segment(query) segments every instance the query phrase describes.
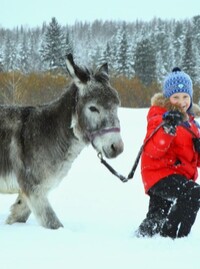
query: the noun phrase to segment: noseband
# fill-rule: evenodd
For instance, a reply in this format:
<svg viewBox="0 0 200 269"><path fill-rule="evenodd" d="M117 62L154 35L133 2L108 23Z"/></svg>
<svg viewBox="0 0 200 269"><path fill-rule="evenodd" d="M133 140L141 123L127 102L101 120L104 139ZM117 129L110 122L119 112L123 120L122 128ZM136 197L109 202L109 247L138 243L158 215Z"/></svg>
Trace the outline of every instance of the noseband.
<svg viewBox="0 0 200 269"><path fill-rule="evenodd" d="M120 128L116 127L111 127L113 128L106 128L91 132L87 134L87 136L90 142L93 144L94 139L99 136L102 136L108 133L118 133L120 132Z"/></svg>

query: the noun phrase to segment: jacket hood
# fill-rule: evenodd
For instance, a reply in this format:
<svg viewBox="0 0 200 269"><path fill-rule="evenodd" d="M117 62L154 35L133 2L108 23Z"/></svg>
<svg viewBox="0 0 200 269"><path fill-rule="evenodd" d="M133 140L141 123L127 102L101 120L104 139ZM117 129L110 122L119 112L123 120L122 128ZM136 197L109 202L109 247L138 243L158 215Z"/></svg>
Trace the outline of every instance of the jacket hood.
<svg viewBox="0 0 200 269"><path fill-rule="evenodd" d="M151 105L154 106L159 106L164 108L168 110L178 110L182 113L185 114L185 118L187 113L183 112L179 106L172 105L169 100L169 98L167 98L161 93L156 93L151 99ZM192 106L188 113L189 114L194 116L195 118L199 118L200 116L200 108L197 104L193 103L192 102Z"/></svg>

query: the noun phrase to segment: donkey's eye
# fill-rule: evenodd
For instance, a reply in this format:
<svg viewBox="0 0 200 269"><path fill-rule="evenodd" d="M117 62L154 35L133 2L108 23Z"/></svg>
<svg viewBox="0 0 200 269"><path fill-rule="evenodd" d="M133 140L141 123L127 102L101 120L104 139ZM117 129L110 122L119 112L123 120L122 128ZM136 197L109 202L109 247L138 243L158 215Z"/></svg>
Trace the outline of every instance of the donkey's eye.
<svg viewBox="0 0 200 269"><path fill-rule="evenodd" d="M99 113L99 110L94 106L90 106L89 108L91 112L95 112Z"/></svg>

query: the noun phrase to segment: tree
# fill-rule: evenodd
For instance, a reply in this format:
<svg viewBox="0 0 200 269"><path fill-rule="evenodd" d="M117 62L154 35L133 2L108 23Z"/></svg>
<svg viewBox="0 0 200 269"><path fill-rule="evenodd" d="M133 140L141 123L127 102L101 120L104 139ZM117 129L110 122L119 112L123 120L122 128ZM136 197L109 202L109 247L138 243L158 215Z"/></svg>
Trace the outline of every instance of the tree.
<svg viewBox="0 0 200 269"><path fill-rule="evenodd" d="M23 93L22 92L22 86L21 88L23 78L22 74L18 72L12 71L13 72L6 73L4 78L3 81L4 87L4 91L1 91L1 94L3 98L5 104L15 104Z"/></svg>
<svg viewBox="0 0 200 269"><path fill-rule="evenodd" d="M43 61L44 61L48 62L50 70L51 69L53 69L63 67L65 63L66 45L66 40L60 25L58 23L55 17L53 17L52 20L47 28L42 45L41 54Z"/></svg>
<svg viewBox="0 0 200 269"><path fill-rule="evenodd" d="M101 66L102 64L106 63L108 64L109 72L113 69L111 62L112 62L111 59L111 50L109 42L107 42L105 48L102 52L97 62L97 66Z"/></svg>
<svg viewBox="0 0 200 269"><path fill-rule="evenodd" d="M118 33L117 38L117 53L116 66L118 75L120 75L125 76L130 78L133 73L133 68L131 59L133 58L131 54L131 52L129 44L129 38L126 24L124 22L121 28Z"/></svg>
<svg viewBox="0 0 200 269"><path fill-rule="evenodd" d="M18 61L18 65L20 70L24 73L29 73L30 69L29 58L29 51L27 43L26 35L24 35L23 38L22 43L20 45L18 59L19 57Z"/></svg>
<svg viewBox="0 0 200 269"><path fill-rule="evenodd" d="M3 52L4 60L3 62L4 64L5 71L12 71L17 69L16 63L17 61L17 49L12 40L10 35L9 34L6 38L5 43L5 47Z"/></svg>
<svg viewBox="0 0 200 269"><path fill-rule="evenodd" d="M37 38L41 39L41 34L38 30L37 32L31 32L29 39L28 45L29 49L29 58L30 56L29 62L30 66L30 70L36 72L36 71L40 71L44 69L45 69L44 62L41 61L41 56L39 52L39 43L37 42Z"/></svg>
<svg viewBox="0 0 200 269"><path fill-rule="evenodd" d="M200 53L200 15L196 16L194 16L192 20L193 24L192 31L195 45Z"/></svg>
<svg viewBox="0 0 200 269"><path fill-rule="evenodd" d="M67 31L65 40L66 46L66 54L70 54L69 53L73 54L73 46L70 33L68 32L70 31Z"/></svg>
<svg viewBox="0 0 200 269"><path fill-rule="evenodd" d="M195 71L194 84L200 84L200 79L199 75L200 71L200 37L200 15L193 17L192 22L193 22L192 29L192 37L193 51L194 59Z"/></svg>
<svg viewBox="0 0 200 269"><path fill-rule="evenodd" d="M139 78L145 86L147 86L151 84L152 82L156 81L156 61L155 52L151 42L149 39L145 39L138 43L138 44L136 48L135 57L134 70L135 68L135 76Z"/></svg>
<svg viewBox="0 0 200 269"><path fill-rule="evenodd" d="M3 72L3 68L4 70L3 65L3 57L0 51L0 72Z"/></svg>
<svg viewBox="0 0 200 269"><path fill-rule="evenodd" d="M191 77L194 82L195 80L195 79L197 75L195 71L195 59L194 55L195 51L194 52L193 47L191 33L192 32L188 31L185 36L184 45L184 47L182 65L183 70L188 73Z"/></svg>
<svg viewBox="0 0 200 269"><path fill-rule="evenodd" d="M174 52L174 61L176 66L181 66L182 55L183 45L184 33L183 24L179 22L177 22L175 27L174 30L173 40Z"/></svg>

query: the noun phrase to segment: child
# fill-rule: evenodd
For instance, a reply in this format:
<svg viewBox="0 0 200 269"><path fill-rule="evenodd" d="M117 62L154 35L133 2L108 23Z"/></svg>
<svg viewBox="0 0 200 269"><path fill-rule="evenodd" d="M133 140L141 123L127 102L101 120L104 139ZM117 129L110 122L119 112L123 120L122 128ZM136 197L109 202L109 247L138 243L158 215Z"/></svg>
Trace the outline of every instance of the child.
<svg viewBox="0 0 200 269"><path fill-rule="evenodd" d="M158 234L164 237L177 238L187 236L190 232L200 206L200 186L195 182L198 175L197 167L200 167L200 144L198 124L194 121L194 117L191 112L193 91L192 82L189 76L178 68L174 68L170 74L166 77L163 87L163 93L156 94L152 99L152 105L149 110L147 117L148 124L144 147L141 159L141 173L145 191L150 196L149 207L146 217L139 227L136 233L137 237L144 236L151 237Z"/></svg>

